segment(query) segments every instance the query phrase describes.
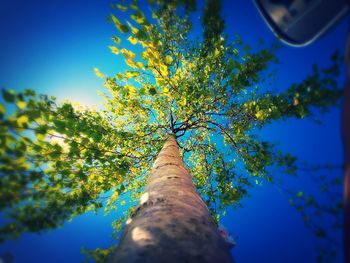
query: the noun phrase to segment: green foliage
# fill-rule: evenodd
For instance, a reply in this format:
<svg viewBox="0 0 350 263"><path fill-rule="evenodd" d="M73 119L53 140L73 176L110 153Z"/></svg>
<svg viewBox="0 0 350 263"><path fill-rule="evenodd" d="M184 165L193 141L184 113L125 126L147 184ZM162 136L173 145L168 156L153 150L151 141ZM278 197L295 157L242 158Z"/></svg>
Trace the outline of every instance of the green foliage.
<svg viewBox="0 0 350 263"><path fill-rule="evenodd" d="M207 0L207 4L205 6L203 18L202 24L203 22L204 34L203 32L204 38L204 42L207 46L209 48L213 47L218 39L222 34L224 29L224 20L222 19L220 14L221 10L221 1L211 0Z"/></svg>
<svg viewBox="0 0 350 263"><path fill-rule="evenodd" d="M334 262L336 259L336 252L341 246L336 234L339 234L337 230L341 229L343 224L343 211L342 192L343 180L342 176L335 176L333 173L341 174L342 167L333 165L311 166L304 164L299 170L300 175L311 179L315 189L310 188L305 191L298 191L294 192L285 188L284 190L290 197L289 203L301 214L306 227L308 227L318 239L318 262Z"/></svg>
<svg viewBox="0 0 350 263"><path fill-rule="evenodd" d="M69 103L58 105L46 96L37 96L30 90L23 93L13 94L15 99L11 100L12 104L19 105L13 114L8 114L1 119L0 140L1 149L0 164L0 207L11 222L1 228L0 240L16 237L22 232L31 231L38 231L59 226L66 220L74 216L91 210L95 211L103 206L103 194L113 189L114 193L111 197L115 202L118 197L115 193L121 193L133 182L131 177L124 179L131 166L138 169L132 154L125 152L119 152L118 147L129 147L126 139L134 136L127 131L118 129L108 120L108 115L91 110L84 110L75 108ZM133 153L142 154L141 150L137 150Z"/></svg>
<svg viewBox="0 0 350 263"><path fill-rule="evenodd" d="M25 232L37 232L56 227L75 216L91 210L96 211L103 207L106 213L126 202L121 198L130 195L132 204L141 192L155 157L169 134L175 135L182 150L184 160L190 171L199 192L207 203L216 221L225 213L226 206L239 206L241 198L247 195L249 187L262 181L273 181L271 168L288 173L296 172L296 159L289 154L282 154L272 143L261 140L258 135L260 129L273 121L311 116L320 109L324 111L336 103L341 93L336 81L340 59L334 58L331 67L321 70L316 68L302 83L295 84L280 93L267 92L262 94L257 91L270 65L276 61L275 48L265 48L255 52L245 51L239 39L231 43L223 33L224 23L220 16L220 4L216 1L208 0L204 12L203 25L204 41L194 41L190 38L191 30L190 12L195 9L194 1L187 0L159 1L149 1L152 11L145 14L134 1L113 5L117 13L109 18L120 34L112 38L115 46L110 46L111 52L124 62L127 70L108 77L95 68L96 75L104 80L106 110L98 111L78 107L69 103L57 104L54 99L28 91L17 93L3 90L3 98L7 104L0 107L0 208L7 221L0 229L0 241L16 237ZM86 252L98 261L105 258L109 250L98 249L94 252ZM125 41L137 46L138 52L126 49ZM113 225L116 230L120 230L122 219L117 219ZM5 111L8 105L16 107L13 112ZM131 20L124 20L126 14Z"/></svg>
<svg viewBox="0 0 350 263"><path fill-rule="evenodd" d="M107 259L110 254L111 253L112 253L115 248L115 246L111 246L111 247L107 249L103 249L99 248L93 250L83 249L80 251L84 254L88 257L88 258L94 260L92 261L98 263L102 263L106 262ZM83 262L90 262L87 260Z"/></svg>

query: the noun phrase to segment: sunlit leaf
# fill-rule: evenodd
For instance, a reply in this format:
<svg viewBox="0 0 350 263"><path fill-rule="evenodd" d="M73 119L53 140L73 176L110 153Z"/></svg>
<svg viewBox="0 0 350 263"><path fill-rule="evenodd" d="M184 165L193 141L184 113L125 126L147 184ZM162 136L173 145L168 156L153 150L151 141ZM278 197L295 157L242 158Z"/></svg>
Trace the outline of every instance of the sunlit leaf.
<svg viewBox="0 0 350 263"><path fill-rule="evenodd" d="M137 39L132 36L129 36L128 39L129 42L134 45L137 44L138 40L137 42Z"/></svg>
<svg viewBox="0 0 350 263"><path fill-rule="evenodd" d="M100 78L104 78L104 75L100 72L98 68L94 68L95 75Z"/></svg>

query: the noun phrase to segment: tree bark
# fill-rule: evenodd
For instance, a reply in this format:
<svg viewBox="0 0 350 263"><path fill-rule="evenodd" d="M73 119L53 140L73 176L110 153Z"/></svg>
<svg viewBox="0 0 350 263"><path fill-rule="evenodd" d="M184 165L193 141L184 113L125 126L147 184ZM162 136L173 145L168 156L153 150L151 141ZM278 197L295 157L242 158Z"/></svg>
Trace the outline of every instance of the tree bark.
<svg viewBox="0 0 350 263"><path fill-rule="evenodd" d="M128 219L120 244L109 259L110 263L119 262L165 263L200 262L217 263L234 262L229 251L229 246L220 235L216 226L205 203L197 193L191 177L180 156L178 145L174 136L170 136L165 143L154 164L144 193L132 217Z"/></svg>

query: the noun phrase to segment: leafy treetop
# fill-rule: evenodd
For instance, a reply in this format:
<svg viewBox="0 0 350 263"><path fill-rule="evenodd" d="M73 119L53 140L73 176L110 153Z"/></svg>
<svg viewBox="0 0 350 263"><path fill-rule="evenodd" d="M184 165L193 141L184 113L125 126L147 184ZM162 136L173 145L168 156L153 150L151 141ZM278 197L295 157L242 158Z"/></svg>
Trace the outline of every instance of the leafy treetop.
<svg viewBox="0 0 350 263"><path fill-rule="evenodd" d="M247 187L261 180L273 181L270 168L280 167L285 172L295 172L295 157L279 152L272 144L257 137L260 128L274 121L290 118L302 118L312 116L316 109L326 110L336 103L341 93L336 81L339 71L340 57L335 53L330 67L322 70L315 67L310 75L303 82L293 85L279 93L270 91L258 92L263 86L266 91L264 79L269 78L268 69L271 63L277 62L274 48L263 48L255 53L245 49L240 39L230 40L224 33L224 22L220 16L220 1L207 0L202 21L204 36L193 37L191 13L195 10L195 2L190 0L152 1L148 2L152 10L146 14L135 0L113 5L118 14L109 17L119 32L113 39L114 44L110 46L111 53L124 60L127 70L108 77L95 68L96 75L104 79L106 108L100 111L76 107L69 102L58 103L53 99L29 90L19 93L3 90L3 97L9 107L0 104L0 208L6 220L0 230L0 241L16 237L24 232L31 231L37 232L56 227L77 215L102 208L107 212L126 202L124 198L129 193L133 203L142 189L155 157L169 134L175 135L199 192L207 203L215 218L229 206L238 206L242 197L247 194ZM115 221L115 227L120 228L122 219Z"/></svg>

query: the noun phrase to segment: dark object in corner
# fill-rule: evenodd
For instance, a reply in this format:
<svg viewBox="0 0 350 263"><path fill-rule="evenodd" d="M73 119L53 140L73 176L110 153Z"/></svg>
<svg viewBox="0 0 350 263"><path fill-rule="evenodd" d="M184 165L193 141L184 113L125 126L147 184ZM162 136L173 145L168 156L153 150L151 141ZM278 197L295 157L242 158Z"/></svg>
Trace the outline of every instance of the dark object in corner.
<svg viewBox="0 0 350 263"><path fill-rule="evenodd" d="M270 28L277 36L281 40L285 43L294 46L302 46L310 44L330 28L335 23L347 13L349 9L348 0L322 0L324 1L316 0L254 0L257 8Z"/></svg>

